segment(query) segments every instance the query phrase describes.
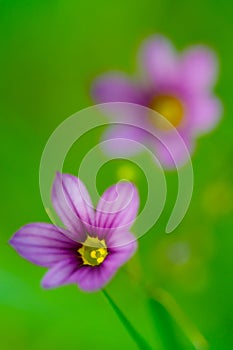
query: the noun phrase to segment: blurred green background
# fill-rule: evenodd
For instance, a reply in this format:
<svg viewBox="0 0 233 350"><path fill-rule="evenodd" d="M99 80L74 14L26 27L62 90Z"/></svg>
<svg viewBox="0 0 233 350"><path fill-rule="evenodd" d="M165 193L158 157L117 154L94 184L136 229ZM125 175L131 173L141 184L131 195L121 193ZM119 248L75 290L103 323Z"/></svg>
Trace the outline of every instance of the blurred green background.
<svg viewBox="0 0 233 350"><path fill-rule="evenodd" d="M0 283L0 328L1 350L80 349L136 349L137 347L126 331L101 293L86 294L78 290L76 286L68 286L49 291L41 290L40 281L45 270L31 264L17 255L7 242L13 233L21 226L29 222L49 221L41 202L38 180L39 163L44 146L51 133L65 118L79 110L92 104L89 91L91 82L96 75L113 68L133 74L136 68L135 54L141 41L148 36L157 32L168 36L179 50L196 43L208 44L217 52L220 62L220 77L215 90L224 103L224 119L214 132L199 139L193 161L195 184L192 203L184 220L172 235L165 235L164 230L176 192L176 172L167 174L169 193L166 208L160 220L150 232L139 241L140 247L138 256L129 265L141 260L144 276L157 288L161 288L171 295L187 318L179 325L165 317L157 317L161 312L159 305L148 303L143 292L134 281L129 279L123 268L107 287L110 294L154 349L195 349L186 335L189 322L193 323L208 341L210 350L231 350L233 345L232 330L232 294L233 170L233 143L232 139L233 117L232 20L233 2L226 0L222 1L212 0L189 2L185 1L139 0L98 1L56 0L0 0L0 23L1 47L0 64L1 166ZM102 191L111 183L117 182L123 166L130 166L136 173L135 181L145 202L145 176L132 165L122 161L113 161L104 166L97 177L98 188ZM82 157L99 137L98 129L95 136L89 135L71 151L65 164L65 171L75 174ZM183 318L174 307L174 313L178 319Z"/></svg>

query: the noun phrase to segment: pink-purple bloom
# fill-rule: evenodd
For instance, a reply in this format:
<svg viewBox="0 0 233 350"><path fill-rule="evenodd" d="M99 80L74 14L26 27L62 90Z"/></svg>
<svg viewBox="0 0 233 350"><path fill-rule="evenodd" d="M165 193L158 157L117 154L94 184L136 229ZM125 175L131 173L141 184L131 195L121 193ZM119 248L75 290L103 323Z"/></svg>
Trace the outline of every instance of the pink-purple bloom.
<svg viewBox="0 0 233 350"><path fill-rule="evenodd" d="M139 199L138 193L134 185L128 182L121 182L108 188L103 194L99 201L95 210L85 186L79 178L71 175L58 173L54 181L52 192L52 200L54 208L66 228L61 228L51 224L43 223L34 223L24 226L16 232L10 241L10 243L20 255L35 264L49 268L42 281L42 287L51 288L66 284L75 283L84 291L95 291L106 285L116 272L134 253L137 247L137 241L129 230L135 219L138 211Z"/></svg>
<svg viewBox="0 0 233 350"><path fill-rule="evenodd" d="M208 48L204 46L193 46L186 50L182 54L178 54L169 40L162 36L157 35L144 42L139 52L139 59L141 78L133 80L124 74L115 72L106 74L96 79L93 84L92 93L95 101L99 103L112 102L127 102L144 106L158 112L170 122L171 128L165 127L156 119L156 115L152 117L147 113L135 116L137 120L136 125L141 125L141 130L137 128L122 126L109 127L103 139L127 139L148 144L148 135L142 129L155 128L162 134L163 143L154 139L150 141L151 148L163 165L167 167L174 167L174 163L182 164L187 161L187 152L176 142L177 134L172 131L176 128L190 153L194 150L195 137L210 130L216 126L221 115L221 102L212 94L212 89L217 77L217 60L215 54ZM115 142L108 144L108 152L113 153L117 150ZM132 154L132 143L128 143L128 151ZM122 151L126 152L125 142Z"/></svg>

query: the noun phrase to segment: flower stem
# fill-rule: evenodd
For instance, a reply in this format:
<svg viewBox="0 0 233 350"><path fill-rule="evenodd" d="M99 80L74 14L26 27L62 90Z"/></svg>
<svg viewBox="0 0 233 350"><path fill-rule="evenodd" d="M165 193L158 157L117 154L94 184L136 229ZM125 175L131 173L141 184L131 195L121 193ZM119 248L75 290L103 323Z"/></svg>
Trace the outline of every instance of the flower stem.
<svg viewBox="0 0 233 350"><path fill-rule="evenodd" d="M132 325L129 320L128 320L124 314L116 304L114 301L107 292L106 290L102 289L102 291L104 295L113 309L117 315L119 319L127 330L130 335L132 338L137 344L139 349L142 350L152 350L151 346L145 341L145 340Z"/></svg>

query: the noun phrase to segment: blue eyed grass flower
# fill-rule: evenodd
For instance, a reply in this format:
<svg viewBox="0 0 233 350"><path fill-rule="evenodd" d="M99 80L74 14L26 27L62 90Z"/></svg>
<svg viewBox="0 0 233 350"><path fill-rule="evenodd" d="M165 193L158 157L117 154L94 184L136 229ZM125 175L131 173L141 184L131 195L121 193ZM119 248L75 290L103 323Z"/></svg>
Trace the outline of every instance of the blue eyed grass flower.
<svg viewBox="0 0 233 350"><path fill-rule="evenodd" d="M67 284L77 284L81 290L91 292L96 291L104 287L122 265L128 261L137 249L137 242L130 229L137 215L139 200L138 192L134 185L128 182L121 182L108 188L101 197L95 210L92 204L87 189L80 179L72 175L57 173L52 190L52 199L53 205L65 228L61 228L51 224L43 223L34 223L24 226L16 232L9 242L21 256L35 264L49 268L42 281L42 287L51 288Z"/></svg>
<svg viewBox="0 0 233 350"><path fill-rule="evenodd" d="M163 165L168 168L173 168L176 163L181 165L186 162L187 153L177 142L177 137L174 128L178 131L190 153L195 149L195 140L198 135L207 132L212 129L218 124L221 114L222 107L218 98L214 96L212 89L216 80L218 71L216 54L207 47L202 45L192 46L179 55L170 41L161 35L156 35L145 41L139 51L139 66L142 73L140 79L134 80L122 73L118 72L107 73L99 77L93 82L92 91L92 96L97 103L114 102L125 102L145 106L161 114L171 124L165 123L161 119L156 117L156 113L150 113L146 110L132 116L132 120L136 120L136 126L141 125L140 129L121 125L109 127L103 138L111 141L106 149L107 153L116 154L120 150L122 154L132 154L138 151L134 144L132 150L132 142L119 142L118 138L131 140L147 144L148 134L143 130L150 128L155 129L162 134L166 144L154 139L150 141L150 147ZM172 150L172 157L168 149Z"/></svg>

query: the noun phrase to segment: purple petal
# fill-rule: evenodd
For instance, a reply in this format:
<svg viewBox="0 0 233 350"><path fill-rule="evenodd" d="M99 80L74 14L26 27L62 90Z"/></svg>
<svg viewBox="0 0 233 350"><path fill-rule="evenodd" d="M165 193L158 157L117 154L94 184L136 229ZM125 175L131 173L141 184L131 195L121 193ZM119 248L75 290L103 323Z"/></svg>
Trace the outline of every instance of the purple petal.
<svg viewBox="0 0 233 350"><path fill-rule="evenodd" d="M79 267L78 261L74 259L67 259L62 261L61 261L55 265L51 268L49 270L45 275L42 281L42 286L45 288L54 288L63 285L67 284L72 283L71 280L72 275L76 272Z"/></svg>
<svg viewBox="0 0 233 350"><path fill-rule="evenodd" d="M138 245L136 238L130 233L128 232L124 234L124 239L120 239L122 243L124 241L129 243L114 248L112 249L111 247L111 254L109 254L109 259L105 262L108 267L109 268L114 269L112 270L117 269L128 261L133 255L137 249Z"/></svg>
<svg viewBox="0 0 233 350"><path fill-rule="evenodd" d="M115 274L119 268L121 266L127 261L129 260L136 250L137 246L137 242L135 241L126 246L112 250L111 251L103 263L99 266L94 267L88 266L84 266L77 270L75 274L72 275L72 282L76 282L82 290L90 292L96 291L104 287Z"/></svg>
<svg viewBox="0 0 233 350"><path fill-rule="evenodd" d="M163 137L163 142L157 140L154 145L155 149L155 153L158 159L162 166L169 169L173 168L177 168L185 164L189 159L194 147L193 141L190 135L184 132L178 137L176 133L172 131ZM183 143L182 141L183 138Z"/></svg>
<svg viewBox="0 0 233 350"><path fill-rule="evenodd" d="M171 81L175 78L177 67L177 62L176 53L170 41L164 37L159 35L157 35L149 39L144 42L139 53L140 65L141 63L143 70L147 73L147 77L157 88L159 84L160 85L170 85Z"/></svg>
<svg viewBox="0 0 233 350"><path fill-rule="evenodd" d="M116 230L127 231L132 225L136 217L139 205L139 198L138 193L136 187L132 183L126 182L119 182L119 183L107 189L104 193L100 199L96 209L96 219L95 224L97 228L98 234L99 237L103 237L106 233L113 232Z"/></svg>
<svg viewBox="0 0 233 350"><path fill-rule="evenodd" d="M217 65L217 60L215 55L210 49L200 46L194 46L193 48L186 51L182 56L180 60L180 74L183 84L191 90L202 90L208 88L215 82L218 70Z"/></svg>
<svg viewBox="0 0 233 350"><path fill-rule="evenodd" d="M203 96L196 96L189 102L190 108L189 116L190 120L190 123L192 130L191 130L193 134L198 134L206 132L212 130L218 123L220 119L222 112L222 105L218 99L211 96L201 95Z"/></svg>
<svg viewBox="0 0 233 350"><path fill-rule="evenodd" d="M132 248L137 242L136 243L136 238L131 232L123 231L112 231L114 232L110 232L106 237L106 241L107 247L114 251L119 248L120 250L124 251L124 247Z"/></svg>
<svg viewBox="0 0 233 350"><path fill-rule="evenodd" d="M92 203L90 197L86 188L82 181L76 177L68 174L63 174L57 173L53 186L52 193L52 199L53 205L58 215L66 227L69 229L71 238L77 241L84 241L86 237L86 231L91 231L94 220L94 211Z"/></svg>
<svg viewBox="0 0 233 350"><path fill-rule="evenodd" d="M143 98L141 90L132 82L124 75L120 73L110 73L100 77L96 79L93 85L92 91L93 99L99 103L112 102L128 102L132 103L141 104Z"/></svg>
<svg viewBox="0 0 233 350"><path fill-rule="evenodd" d="M105 286L106 284L111 278L115 274L116 270L112 270L105 268L103 264L102 265L93 267L91 266L83 266L74 273L72 277L72 283L77 283L80 288L81 289L87 292L93 292L98 290Z"/></svg>
<svg viewBox="0 0 233 350"><path fill-rule="evenodd" d="M49 267L64 259L74 256L77 243L69 239L66 235L66 231L50 224L38 223L33 224L29 224L23 227L18 231L14 235L9 242L21 256L34 263L41 266Z"/></svg>
<svg viewBox="0 0 233 350"><path fill-rule="evenodd" d="M103 142L102 146L105 153L111 155L121 157L126 156L133 155L137 153L142 150L142 145L145 138L145 133L142 129L132 126L122 126L121 125L117 126L109 127L103 136Z"/></svg>

